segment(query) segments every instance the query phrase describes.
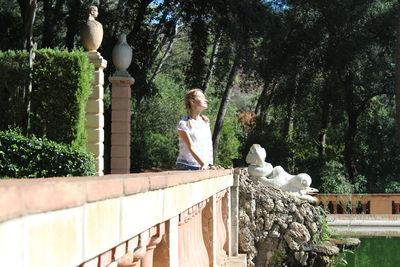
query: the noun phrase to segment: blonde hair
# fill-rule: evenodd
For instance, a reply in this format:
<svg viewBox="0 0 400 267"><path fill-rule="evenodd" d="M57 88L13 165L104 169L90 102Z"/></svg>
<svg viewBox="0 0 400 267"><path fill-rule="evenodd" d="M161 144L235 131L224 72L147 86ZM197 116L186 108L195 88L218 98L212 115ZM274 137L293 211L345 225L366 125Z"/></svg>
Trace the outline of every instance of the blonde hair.
<svg viewBox="0 0 400 267"><path fill-rule="evenodd" d="M197 88L187 91L184 98L187 115L188 118L187 123L188 128L190 129L192 128L192 124L190 120L190 113L191 105L190 101L195 99L198 95L200 93L204 94L203 93L203 91L201 89ZM207 117L202 114L200 114L201 118L206 122L210 122L209 121L208 117Z"/></svg>

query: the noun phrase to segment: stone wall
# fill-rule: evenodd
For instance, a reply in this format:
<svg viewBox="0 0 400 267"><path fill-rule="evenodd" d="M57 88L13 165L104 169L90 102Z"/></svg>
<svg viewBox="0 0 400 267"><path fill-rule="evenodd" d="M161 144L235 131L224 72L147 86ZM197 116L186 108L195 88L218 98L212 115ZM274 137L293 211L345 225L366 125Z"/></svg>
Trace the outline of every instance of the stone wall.
<svg viewBox="0 0 400 267"><path fill-rule="evenodd" d="M321 240L321 233L326 230L327 224L322 222L327 220L325 214L321 208L314 206L303 200L298 199L287 193L272 187L267 187L257 182L252 181L249 177L246 168L241 172L239 180L240 186L239 208L240 206L239 233L239 252L247 254L247 263L249 267L254 266L328 266L331 262L333 256L339 253L338 247L329 242Z"/></svg>
<svg viewBox="0 0 400 267"><path fill-rule="evenodd" d="M1 266L39 267L104 266L132 266L132 264L124 265L126 259L130 264L133 260L147 261L140 266L182 267L195 265L179 264L184 255L190 255L193 262L198 254L199 248L204 241L200 238L204 226L200 224L203 209L207 212L204 228L211 229L207 236L208 254L212 262L217 262L217 256L237 256L237 251L229 251L224 244L230 244L231 232L229 226L233 225L228 207L229 197L235 179L232 170L207 170L203 171L173 171L153 173L144 173L90 177L46 178L38 179L12 179L0 180L0 248ZM210 266L202 264L201 256L196 262L196 266ZM150 259L154 259L154 265L149 264ZM169 255L167 261L163 252Z"/></svg>

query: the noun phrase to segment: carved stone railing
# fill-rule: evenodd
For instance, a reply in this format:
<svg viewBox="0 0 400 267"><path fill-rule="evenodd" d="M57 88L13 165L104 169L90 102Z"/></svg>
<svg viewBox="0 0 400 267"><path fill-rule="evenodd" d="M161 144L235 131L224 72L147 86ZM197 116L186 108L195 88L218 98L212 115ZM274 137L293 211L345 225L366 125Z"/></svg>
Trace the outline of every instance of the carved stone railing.
<svg viewBox="0 0 400 267"><path fill-rule="evenodd" d="M176 171L119 175L108 175L100 177L85 177L0 180L0 254L3 266L28 266L32 267L61 266L103 267L160 266L182 267L187 266L245 266L245 257L238 254L237 236L238 232L238 179L231 170L210 170L206 171Z"/></svg>
<svg viewBox="0 0 400 267"><path fill-rule="evenodd" d="M324 208L332 214L400 214L400 194L318 194L317 197Z"/></svg>

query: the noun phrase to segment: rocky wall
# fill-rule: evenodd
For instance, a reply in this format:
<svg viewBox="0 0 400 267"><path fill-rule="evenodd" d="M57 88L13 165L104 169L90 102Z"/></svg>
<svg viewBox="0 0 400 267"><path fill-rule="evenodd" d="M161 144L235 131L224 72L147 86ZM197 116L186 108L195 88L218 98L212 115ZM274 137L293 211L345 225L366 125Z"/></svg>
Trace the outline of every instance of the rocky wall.
<svg viewBox="0 0 400 267"><path fill-rule="evenodd" d="M311 204L304 200L301 200L287 193L273 187L268 187L250 179L246 168L241 171L239 182L240 184L240 193L239 204L240 208L239 229L239 247L240 253L247 253L248 267L255 266L328 266L332 263L332 259L339 253L339 248L335 245L328 241L324 241L322 237L327 231L326 216L323 210L317 206Z"/></svg>

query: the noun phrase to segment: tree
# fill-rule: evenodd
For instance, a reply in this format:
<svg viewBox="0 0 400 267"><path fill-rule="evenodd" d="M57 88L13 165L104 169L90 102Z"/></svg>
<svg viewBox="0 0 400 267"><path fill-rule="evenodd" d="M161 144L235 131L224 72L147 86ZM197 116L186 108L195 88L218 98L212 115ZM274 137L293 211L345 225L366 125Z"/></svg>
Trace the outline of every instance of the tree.
<svg viewBox="0 0 400 267"><path fill-rule="evenodd" d="M32 76L33 68L34 52L35 44L33 38L33 26L35 19L37 4L37 0L17 0L20 7L23 26L22 38L23 46L29 53L28 63L29 69L29 78L28 83L25 90L25 101L27 108L27 122L26 131L29 131L30 127L30 95L32 91Z"/></svg>
<svg viewBox="0 0 400 267"><path fill-rule="evenodd" d="M395 83L396 115L396 132L397 144L400 148L400 16L397 16L396 38L395 57L395 62L396 66L395 71ZM400 4L398 9L397 14L399 14L400 8Z"/></svg>

